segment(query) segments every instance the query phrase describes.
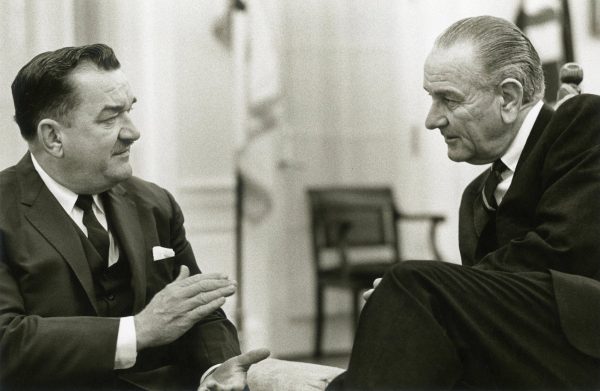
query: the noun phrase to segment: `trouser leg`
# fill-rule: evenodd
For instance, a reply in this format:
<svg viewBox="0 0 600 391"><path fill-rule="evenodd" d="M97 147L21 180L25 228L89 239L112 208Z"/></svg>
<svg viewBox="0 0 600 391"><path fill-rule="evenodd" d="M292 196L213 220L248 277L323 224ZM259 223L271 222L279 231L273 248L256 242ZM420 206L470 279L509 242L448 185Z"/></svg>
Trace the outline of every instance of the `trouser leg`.
<svg viewBox="0 0 600 391"><path fill-rule="evenodd" d="M344 384L347 389L439 389L462 388L491 389L592 389L599 385L600 362L574 349L568 342L562 331L556 308L550 275L546 273L509 273L484 271L447 263L422 261L402 263L390 270L363 310Z"/></svg>
<svg viewBox="0 0 600 391"><path fill-rule="evenodd" d="M425 291L417 286L417 281L399 281L394 273L389 272L384 278L363 309L356 334L348 370L344 375L345 389L361 390L424 389L450 389L460 377L462 370L459 358L451 342L447 338L444 330L432 315L433 309Z"/></svg>

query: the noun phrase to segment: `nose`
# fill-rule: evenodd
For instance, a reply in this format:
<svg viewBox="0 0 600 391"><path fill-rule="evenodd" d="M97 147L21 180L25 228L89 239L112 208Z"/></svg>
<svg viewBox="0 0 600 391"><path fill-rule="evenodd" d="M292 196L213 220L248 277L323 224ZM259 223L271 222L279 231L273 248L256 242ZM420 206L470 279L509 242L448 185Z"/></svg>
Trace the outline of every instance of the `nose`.
<svg viewBox="0 0 600 391"><path fill-rule="evenodd" d="M438 102L433 102L426 118L425 123L426 128L432 130L444 127L448 125L448 119L440 108Z"/></svg>
<svg viewBox="0 0 600 391"><path fill-rule="evenodd" d="M132 142L138 140L141 136L139 131L130 117L128 113L124 115L125 118L119 134L119 138L123 140L128 140Z"/></svg>

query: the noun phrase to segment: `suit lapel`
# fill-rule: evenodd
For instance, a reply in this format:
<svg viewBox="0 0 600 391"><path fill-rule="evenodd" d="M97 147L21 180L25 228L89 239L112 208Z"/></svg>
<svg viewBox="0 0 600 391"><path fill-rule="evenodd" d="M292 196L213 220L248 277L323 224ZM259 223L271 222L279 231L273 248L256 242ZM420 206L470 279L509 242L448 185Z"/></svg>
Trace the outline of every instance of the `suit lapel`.
<svg viewBox="0 0 600 391"><path fill-rule="evenodd" d="M482 192L485 182L489 175L490 170L488 169L477 177L475 180L476 182L474 188L475 193L472 199L472 211L473 225L477 239L480 237L483 231L489 220L489 215L483 206L482 196Z"/></svg>
<svg viewBox="0 0 600 391"><path fill-rule="evenodd" d="M21 203L29 208L25 211L25 217L37 230L56 250L70 266L85 291L94 310L98 313L98 309L96 305L94 286L88 262L74 223L45 185L39 175L35 170L29 153L17 165L22 197Z"/></svg>
<svg viewBox="0 0 600 391"><path fill-rule="evenodd" d="M135 202L128 197L126 192L119 184L112 189L105 193L103 198L103 202L107 212L110 230L115 233L118 240L120 250L125 252L130 265L132 276L132 284L134 292L134 313L138 312L144 307L146 296L146 244L137 209Z"/></svg>
<svg viewBox="0 0 600 391"><path fill-rule="evenodd" d="M476 234L478 239L480 237L486 225L488 224L490 217L489 213L484 209L483 204L482 198L481 191L479 191L474 200L473 205L473 221Z"/></svg>
<svg viewBox="0 0 600 391"><path fill-rule="evenodd" d="M520 168L542 135L544 130L550 121L554 112L554 110L549 106L544 104L536 120L524 147L516 167L515 176L516 176ZM487 169L487 174L482 176L477 188L477 193L474 198L473 207L473 222L478 241L479 241L484 230L490 219L490 215L483 206L482 199L482 190L486 180L490 173ZM509 188L507 195L510 190Z"/></svg>

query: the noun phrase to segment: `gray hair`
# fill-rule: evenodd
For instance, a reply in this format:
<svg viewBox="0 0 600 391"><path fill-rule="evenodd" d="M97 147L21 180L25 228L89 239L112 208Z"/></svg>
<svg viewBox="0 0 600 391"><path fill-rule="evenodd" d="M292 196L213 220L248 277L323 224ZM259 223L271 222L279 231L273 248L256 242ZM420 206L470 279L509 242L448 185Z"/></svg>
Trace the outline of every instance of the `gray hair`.
<svg viewBox="0 0 600 391"><path fill-rule="evenodd" d="M523 86L523 104L543 99L545 87L544 77L541 62L537 52L529 40L519 28L507 20L491 16L479 16L462 19L448 27L435 41L435 48L448 48L459 43L472 43L477 57L483 69L482 80L487 80L486 84L496 86L506 78L513 78L519 81Z"/></svg>

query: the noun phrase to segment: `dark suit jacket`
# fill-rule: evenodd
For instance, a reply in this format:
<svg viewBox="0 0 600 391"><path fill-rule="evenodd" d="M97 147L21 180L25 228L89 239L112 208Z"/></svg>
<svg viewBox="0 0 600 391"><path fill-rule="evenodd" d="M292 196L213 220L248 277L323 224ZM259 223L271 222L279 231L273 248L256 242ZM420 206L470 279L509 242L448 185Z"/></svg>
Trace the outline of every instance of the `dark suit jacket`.
<svg viewBox="0 0 600 391"><path fill-rule="evenodd" d="M175 382L197 387L199 377L207 368L239 353L239 345L235 328L220 310L208 317L171 345L139 352L134 369L123 371L113 371L119 318L98 317L92 277L76 227L35 171L29 153L18 164L0 172L0 388L48 387L111 387L119 383L118 377L127 377L129 373L168 366L178 372ZM154 295L175 278L181 265L187 265L192 273L200 272L185 234L181 210L168 192L155 185L132 177L108 191L104 199L108 219L120 242L120 249L129 260L132 276L131 283L134 295L134 313L141 311ZM153 262L152 250L154 246L173 248L176 257Z"/></svg>
<svg viewBox="0 0 600 391"><path fill-rule="evenodd" d="M555 113L546 105L540 112L520 158L510 187L498 208L495 220L485 227L477 222L482 212L478 199L489 170L480 175L466 188L461 202L459 222L459 242L463 264L485 269L515 272L551 270L560 319L564 331L571 344L586 354L600 359L600 97L586 94L568 100Z"/></svg>

